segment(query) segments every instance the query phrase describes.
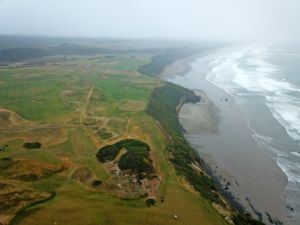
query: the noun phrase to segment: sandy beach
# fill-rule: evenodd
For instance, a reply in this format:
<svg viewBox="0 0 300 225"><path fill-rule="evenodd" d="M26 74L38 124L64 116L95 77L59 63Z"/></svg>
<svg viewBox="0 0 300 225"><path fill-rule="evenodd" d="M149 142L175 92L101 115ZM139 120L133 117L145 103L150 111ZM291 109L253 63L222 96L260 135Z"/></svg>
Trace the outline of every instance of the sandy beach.
<svg viewBox="0 0 300 225"><path fill-rule="evenodd" d="M211 101L206 95L205 93L199 90L195 90L195 93L201 98L200 102L195 104L191 103L185 104L181 107L179 115L179 119L181 124L186 128L189 133L194 134L216 134L218 131L218 126L220 118L218 110Z"/></svg>
<svg viewBox="0 0 300 225"><path fill-rule="evenodd" d="M277 165L274 159L268 154L260 149L253 137L253 132L250 128L248 122L245 118L240 105L231 95L218 88L206 80L204 76L201 76L201 68L197 62L193 60L190 71L181 76L172 74L164 73L164 78L169 81L194 90L201 96L201 102L194 104L185 104L181 109L179 115L180 122L185 130L185 137L194 148L199 152L201 157L205 160L224 184L228 184L229 189L239 201L242 204L247 208L249 212L255 216L258 211L263 215L264 221L267 221L266 212L282 221L283 216L282 212L285 207L284 199L284 195L287 182L287 178ZM165 71L174 71L174 69L169 69ZM182 68L188 68L183 65Z"/></svg>

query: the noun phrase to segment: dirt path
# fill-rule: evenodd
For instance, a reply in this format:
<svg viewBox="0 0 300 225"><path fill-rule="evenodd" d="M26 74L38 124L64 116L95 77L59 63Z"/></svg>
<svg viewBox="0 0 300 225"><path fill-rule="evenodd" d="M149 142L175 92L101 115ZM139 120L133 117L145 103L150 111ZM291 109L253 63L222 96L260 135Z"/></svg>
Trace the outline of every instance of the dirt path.
<svg viewBox="0 0 300 225"><path fill-rule="evenodd" d="M127 125L126 126L125 135L129 133L129 130L130 124L132 120L131 116L129 119L128 117Z"/></svg>
<svg viewBox="0 0 300 225"><path fill-rule="evenodd" d="M83 124L83 122L86 117L86 110L90 102L91 97L93 94L94 87L92 86L89 91L87 95L86 100L80 112L80 124Z"/></svg>
<svg viewBox="0 0 300 225"><path fill-rule="evenodd" d="M24 126L14 127L0 128L0 130L5 130L9 131L18 130L23 130L40 129L53 129L70 128L79 128L83 126L75 125L55 125L51 126L41 125L37 125L35 126ZM100 126L96 125L84 125L84 127L91 128L96 128Z"/></svg>

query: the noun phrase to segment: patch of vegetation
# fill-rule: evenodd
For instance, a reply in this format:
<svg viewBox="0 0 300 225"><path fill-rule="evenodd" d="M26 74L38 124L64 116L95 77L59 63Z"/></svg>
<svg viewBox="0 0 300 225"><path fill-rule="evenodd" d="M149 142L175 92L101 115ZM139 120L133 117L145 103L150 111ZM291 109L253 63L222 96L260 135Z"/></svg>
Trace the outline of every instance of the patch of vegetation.
<svg viewBox="0 0 300 225"><path fill-rule="evenodd" d="M3 145L5 146L0 146L0 152L3 151L5 151L7 149L8 145Z"/></svg>
<svg viewBox="0 0 300 225"><path fill-rule="evenodd" d="M183 129L178 120L177 115L177 107L181 104L185 102L194 97L196 95L192 91L170 83L166 83L163 87L158 87L154 89L149 98L148 103L147 110L146 110L148 114L160 122L161 124L166 130L169 133L173 136L176 136L184 140L182 133Z"/></svg>
<svg viewBox="0 0 300 225"><path fill-rule="evenodd" d="M1 158L0 161L0 170L2 171L11 167L14 163L14 161L9 157L4 157L6 158Z"/></svg>
<svg viewBox="0 0 300 225"><path fill-rule="evenodd" d="M35 48L11 48L7 49L1 49L0 52L0 62L12 62L27 59L33 58L46 56L47 54L46 50L45 49Z"/></svg>
<svg viewBox="0 0 300 225"><path fill-rule="evenodd" d="M30 149L36 149L41 148L42 144L41 146L41 143L37 142L34 142L30 143L24 143L23 148Z"/></svg>
<svg viewBox="0 0 300 225"><path fill-rule="evenodd" d="M149 156L150 147L145 143L141 141L132 139L126 139L116 143L112 145L108 145L104 147L99 150L96 156L100 162L106 162L114 160L122 148L125 148L127 151L123 154L118 162L118 167L122 170L129 170L134 173L139 174L151 174L153 171L152 161Z"/></svg>
<svg viewBox="0 0 300 225"><path fill-rule="evenodd" d="M145 173L149 174L153 172L152 162L151 161L148 156L148 152L149 151L144 148L133 148L123 155L121 157L118 163L119 168L122 170L130 170L135 173L139 174L140 173Z"/></svg>
<svg viewBox="0 0 300 225"><path fill-rule="evenodd" d="M103 182L99 180L95 180L92 182L92 186L97 187L101 185L102 183Z"/></svg>
<svg viewBox="0 0 300 225"><path fill-rule="evenodd" d="M102 148L97 152L96 156L100 162L104 163L107 162L112 161L118 154L120 150L118 146L114 145L108 145Z"/></svg>
<svg viewBox="0 0 300 225"><path fill-rule="evenodd" d="M2 178L13 180L17 180L25 182L33 182L43 178L52 176L65 170L63 166L59 167L55 167L50 164L35 161L27 160L17 160L19 159L14 160L8 157L6 158L1 158L0 161L0 178L4 177Z"/></svg>
<svg viewBox="0 0 300 225"><path fill-rule="evenodd" d="M30 174L24 174L14 177L14 179L19 180L25 182L31 182L35 181L39 179L39 176L38 175L33 173L28 173Z"/></svg>
<svg viewBox="0 0 300 225"><path fill-rule="evenodd" d="M6 225L10 223L15 216L22 208L30 205L36 202L39 202L49 197L51 193L47 192L41 192L37 190L32 189L28 186L24 187L20 181L16 183L11 180L7 180L3 181L1 176L0 191L0 213L1 217L0 220L0 224Z"/></svg>
<svg viewBox="0 0 300 225"><path fill-rule="evenodd" d="M198 51L197 49L179 48L170 48L172 49L167 49L163 52L160 54L153 57L152 56L151 62L145 65L143 65L138 68L138 72L142 73L143 74L151 76L155 76L159 74L169 65L173 63L179 59L182 58L191 56L197 53Z"/></svg>
<svg viewBox="0 0 300 225"><path fill-rule="evenodd" d="M34 206L44 203L53 199L56 195L56 193L55 192L51 192L50 191L49 196L37 201L35 201L29 205L26 206L22 208L17 212L15 217L10 221L9 225L14 225L19 224L22 219L26 216L28 216L31 212L30 208L31 209Z"/></svg>
<svg viewBox="0 0 300 225"><path fill-rule="evenodd" d="M150 198L146 200L146 205L149 207L154 206L156 202L155 199L151 198Z"/></svg>
<svg viewBox="0 0 300 225"><path fill-rule="evenodd" d="M48 56L61 55L90 55L101 54L120 53L133 52L131 53L140 52L149 52L149 49L143 49L139 51L137 50L122 50L118 49L100 48L92 48L81 45L75 44L60 44L62 45L53 46L45 48L35 47L22 47L6 48L0 49L0 63L12 62L16 62L24 60ZM107 59L111 59L115 57L114 55L106 55L105 58Z"/></svg>
<svg viewBox="0 0 300 225"><path fill-rule="evenodd" d="M106 129L102 128L103 129L98 130L97 134L99 135L101 139L105 140L111 138L112 137L112 133L108 132Z"/></svg>

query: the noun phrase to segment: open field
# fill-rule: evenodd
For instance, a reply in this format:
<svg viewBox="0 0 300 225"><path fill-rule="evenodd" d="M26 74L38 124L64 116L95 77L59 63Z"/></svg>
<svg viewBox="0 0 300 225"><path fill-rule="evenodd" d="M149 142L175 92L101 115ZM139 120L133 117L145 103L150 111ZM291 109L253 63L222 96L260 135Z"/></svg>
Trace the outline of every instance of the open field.
<svg viewBox="0 0 300 225"><path fill-rule="evenodd" d="M145 76L136 72L139 66L149 61L149 54L123 54L110 57L104 55L76 58L57 63L40 66L0 69L0 147L5 149L0 154L2 170L0 172L0 200L15 203L6 207L0 207L0 224L7 224L17 214L10 224L34 225L61 224L86 225L91 224L145 224L186 224L190 225L197 224L227 224L206 199L196 192L194 188L178 177L173 166L168 159L167 145L168 139L158 123L145 112L149 97L154 89L163 85L158 79ZM98 150L106 145L115 143L124 139L136 139L145 142L150 148L149 156L160 179L159 191L153 196L156 200L155 206L147 207L145 202L146 198L124 200L100 184L96 187L94 181L104 182L112 178L105 164L100 163L96 157ZM25 142L39 142L42 146L37 149L26 149L22 147ZM14 197L14 193L19 193L18 198ZM174 220L174 214L179 217Z"/></svg>

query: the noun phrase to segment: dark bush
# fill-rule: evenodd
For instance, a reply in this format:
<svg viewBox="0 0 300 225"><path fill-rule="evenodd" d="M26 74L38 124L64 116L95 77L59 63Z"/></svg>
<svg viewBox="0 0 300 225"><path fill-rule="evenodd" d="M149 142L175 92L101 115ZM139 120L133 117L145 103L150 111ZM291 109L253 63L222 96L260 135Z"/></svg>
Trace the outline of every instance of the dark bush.
<svg viewBox="0 0 300 225"><path fill-rule="evenodd" d="M114 160L122 148L126 148L127 152L123 154L118 162L118 165L121 170L129 170L134 173L138 174L138 177L145 177L141 173L150 174L154 171L153 170L152 162L149 156L150 147L145 143L141 141L133 139L125 139L114 144L106 146L99 150L96 156L100 162L105 162Z"/></svg>
<svg viewBox="0 0 300 225"><path fill-rule="evenodd" d="M102 181L98 180L95 180L92 182L92 186L96 187L102 184Z"/></svg>
<svg viewBox="0 0 300 225"><path fill-rule="evenodd" d="M119 168L122 170L128 170L128 169L136 173L145 173L149 174L153 172L153 168L151 162L150 160L149 162L148 156L145 156L145 157L141 154L136 154L137 151L129 151L121 157L118 163Z"/></svg>
<svg viewBox="0 0 300 225"><path fill-rule="evenodd" d="M13 159L12 159L8 157L4 158L0 158L0 170L1 170L0 172L12 166L14 163Z"/></svg>
<svg viewBox="0 0 300 225"><path fill-rule="evenodd" d="M97 152L96 156L100 162L105 163L103 162L111 161L117 156L120 150L120 148L118 146L114 145L108 145L102 148Z"/></svg>
<svg viewBox="0 0 300 225"><path fill-rule="evenodd" d="M32 174L26 174L15 177L15 179L20 180L26 182L31 182L35 181L39 179L39 176L36 174L30 173Z"/></svg>
<svg viewBox="0 0 300 225"><path fill-rule="evenodd" d="M36 149L41 148L42 144L41 146L41 143L37 142L33 142L31 143L25 143L23 144L23 148L30 149Z"/></svg>
<svg viewBox="0 0 300 225"><path fill-rule="evenodd" d="M146 204L148 207L153 206L154 206L156 202L155 199L151 198L150 198L146 200Z"/></svg>

